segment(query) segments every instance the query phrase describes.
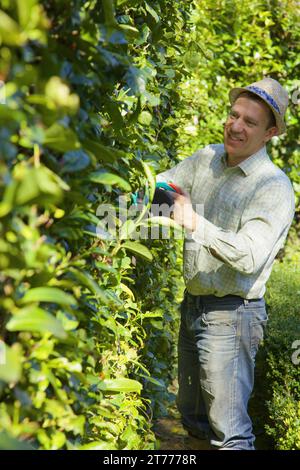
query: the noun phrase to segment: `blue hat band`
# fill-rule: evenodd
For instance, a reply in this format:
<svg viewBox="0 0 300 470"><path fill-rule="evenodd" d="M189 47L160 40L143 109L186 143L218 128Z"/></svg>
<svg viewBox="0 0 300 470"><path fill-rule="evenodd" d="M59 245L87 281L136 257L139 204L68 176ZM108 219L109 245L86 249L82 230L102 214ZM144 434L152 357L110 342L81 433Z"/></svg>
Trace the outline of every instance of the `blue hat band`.
<svg viewBox="0 0 300 470"><path fill-rule="evenodd" d="M250 91L252 91L254 92L260 96L266 101L280 114L281 114L279 107L274 99L265 91L255 86L250 85L250 86L245 87Z"/></svg>

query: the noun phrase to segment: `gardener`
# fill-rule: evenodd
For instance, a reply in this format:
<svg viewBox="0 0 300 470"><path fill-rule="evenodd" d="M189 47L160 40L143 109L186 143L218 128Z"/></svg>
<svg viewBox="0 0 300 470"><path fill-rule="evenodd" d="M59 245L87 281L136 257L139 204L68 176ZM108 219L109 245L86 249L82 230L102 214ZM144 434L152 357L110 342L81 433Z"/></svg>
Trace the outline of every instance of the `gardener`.
<svg viewBox="0 0 300 470"><path fill-rule="evenodd" d="M254 437L250 418L247 411L248 400L253 389L255 357L267 320L264 297L266 282L270 275L275 256L283 245L294 215L294 194L288 176L271 162L266 150L266 143L274 136L285 132L284 116L288 102L288 94L278 82L269 77L245 87L232 89L229 94L231 109L224 127L224 144L208 145L170 170L158 175L157 181L173 182L185 191L185 195L175 194L173 219L186 229L187 237L184 250L184 275L186 286L185 296L181 306L181 324L179 338L179 389L177 402L184 427L190 434L202 439L208 437L212 446L221 449L254 450Z"/></svg>

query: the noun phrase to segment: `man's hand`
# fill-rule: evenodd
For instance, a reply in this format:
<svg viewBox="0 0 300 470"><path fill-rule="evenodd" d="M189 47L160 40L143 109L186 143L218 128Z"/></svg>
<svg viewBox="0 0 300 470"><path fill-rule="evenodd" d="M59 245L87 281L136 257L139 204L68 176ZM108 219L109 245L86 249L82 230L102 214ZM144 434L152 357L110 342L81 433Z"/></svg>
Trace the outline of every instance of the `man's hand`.
<svg viewBox="0 0 300 470"><path fill-rule="evenodd" d="M172 217L174 221L188 230L195 231L198 225L199 221L199 217L197 213L193 209L191 201L189 196L186 192L182 191L183 194L172 194L174 199L174 208Z"/></svg>

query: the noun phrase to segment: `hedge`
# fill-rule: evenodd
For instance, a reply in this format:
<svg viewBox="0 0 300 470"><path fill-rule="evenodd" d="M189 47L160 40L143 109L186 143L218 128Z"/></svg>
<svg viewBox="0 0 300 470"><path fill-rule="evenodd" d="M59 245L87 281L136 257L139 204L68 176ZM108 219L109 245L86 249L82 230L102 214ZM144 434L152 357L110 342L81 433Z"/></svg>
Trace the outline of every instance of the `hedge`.
<svg viewBox="0 0 300 470"><path fill-rule="evenodd" d="M0 16L1 58L1 78L5 83L5 102L0 105L1 135L0 193L1 343L3 362L0 366L0 423L2 447L15 438L41 449L148 449L156 446L154 435L150 428L153 411L162 411L163 401L170 397L166 386L173 376L166 357L173 361L173 317L177 315L173 297L177 295L180 273L174 242L153 243L151 252L144 242L126 240L126 223L122 237L111 239L96 211L103 203L118 207L118 196L125 195L130 205L130 192L143 187L148 194L153 190L153 171L157 170L160 158L175 155L174 144L177 133L167 122L172 108L182 107L176 86L187 72L179 52L189 44L187 20L190 4L179 8L178 1L145 2L119 2L117 12L110 1L40 1L31 0L9 2L2 0ZM137 219L132 217L131 228Z"/></svg>
<svg viewBox="0 0 300 470"><path fill-rule="evenodd" d="M264 347L267 367L265 387L268 392L269 399L267 404L269 423L266 428L267 432L272 438L276 449L287 450L300 449L300 306L300 271L299 266L286 262L277 264L274 269L268 285L268 294L266 298L268 305L269 323Z"/></svg>

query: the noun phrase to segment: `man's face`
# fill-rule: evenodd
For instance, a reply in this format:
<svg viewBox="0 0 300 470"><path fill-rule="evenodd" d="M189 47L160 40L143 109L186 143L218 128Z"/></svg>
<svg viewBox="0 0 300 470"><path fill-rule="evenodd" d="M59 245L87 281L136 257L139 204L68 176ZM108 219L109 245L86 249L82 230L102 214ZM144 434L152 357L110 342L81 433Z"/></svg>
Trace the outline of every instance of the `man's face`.
<svg viewBox="0 0 300 470"><path fill-rule="evenodd" d="M277 128L273 127L267 130L269 119L268 106L261 102L254 101L246 97L241 96L234 103L228 116L224 129L224 143L225 149L229 157L242 160L257 152L271 137L277 133Z"/></svg>

